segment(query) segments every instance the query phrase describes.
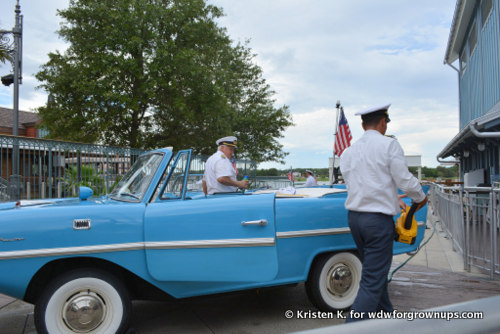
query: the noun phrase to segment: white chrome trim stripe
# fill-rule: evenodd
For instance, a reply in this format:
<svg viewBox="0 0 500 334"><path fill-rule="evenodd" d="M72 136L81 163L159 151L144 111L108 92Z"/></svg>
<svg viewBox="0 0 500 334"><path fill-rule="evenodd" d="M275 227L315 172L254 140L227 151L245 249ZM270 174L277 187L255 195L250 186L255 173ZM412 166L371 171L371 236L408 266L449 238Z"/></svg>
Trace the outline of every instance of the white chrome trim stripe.
<svg viewBox="0 0 500 334"><path fill-rule="evenodd" d="M241 247L252 247L275 246L275 238L249 238L245 239L231 239L209 240L170 241L162 242L142 242L115 244L86 246L72 247L54 248L0 252L0 260L22 258L43 257L52 256L75 255L110 252L156 249L178 249L201 248Z"/></svg>
<svg viewBox="0 0 500 334"><path fill-rule="evenodd" d="M238 247L261 246L275 246L275 238L249 238L247 239L231 239L209 240L199 240L177 241L155 242L147 242L147 249L166 249L199 248L207 248L230 247Z"/></svg>
<svg viewBox="0 0 500 334"><path fill-rule="evenodd" d="M277 232L276 235L277 239L286 238L303 237L314 236L333 235L342 234L346 234L351 233L349 226L342 228L333 228L325 229L303 230L295 231ZM416 223L419 228L425 226L425 222L420 221Z"/></svg>
<svg viewBox="0 0 500 334"><path fill-rule="evenodd" d="M349 226L342 228L333 228L325 229L303 230L295 231L277 232L276 234L277 238L290 238L299 237L318 236L329 235L344 234L351 233Z"/></svg>
<svg viewBox="0 0 500 334"><path fill-rule="evenodd" d="M10 251L0 252L0 260L7 259L23 258L70 255L85 254L107 252L137 250L144 249L144 242L138 242L136 243L130 243L106 245L81 246L77 247L50 248L42 249L38 249L15 251Z"/></svg>

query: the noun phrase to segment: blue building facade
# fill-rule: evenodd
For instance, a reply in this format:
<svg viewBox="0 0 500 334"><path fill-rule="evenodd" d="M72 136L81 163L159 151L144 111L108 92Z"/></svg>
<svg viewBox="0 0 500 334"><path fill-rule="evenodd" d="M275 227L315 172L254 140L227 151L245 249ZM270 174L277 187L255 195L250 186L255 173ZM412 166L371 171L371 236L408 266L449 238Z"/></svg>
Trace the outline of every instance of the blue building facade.
<svg viewBox="0 0 500 334"><path fill-rule="evenodd" d="M438 160L453 157L460 162L461 177L466 186L489 185L500 181L500 27L500 0L458 0L456 5L444 62L457 71L459 88L459 132L438 155Z"/></svg>

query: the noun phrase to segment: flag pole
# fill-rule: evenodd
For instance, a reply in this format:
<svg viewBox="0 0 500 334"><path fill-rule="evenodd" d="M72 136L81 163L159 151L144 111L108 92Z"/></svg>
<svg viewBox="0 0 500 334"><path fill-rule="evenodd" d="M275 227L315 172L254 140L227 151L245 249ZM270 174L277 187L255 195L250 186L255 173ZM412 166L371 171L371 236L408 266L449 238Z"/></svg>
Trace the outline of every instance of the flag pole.
<svg viewBox="0 0 500 334"><path fill-rule="evenodd" d="M294 183L293 168L291 165L290 168L288 175L288 178L292 187L294 187Z"/></svg>
<svg viewBox="0 0 500 334"><path fill-rule="evenodd" d="M334 137L333 154L332 171L330 179L330 186L332 186L335 181L334 179L335 163L335 150L337 135L339 123L339 116L341 107L341 103L340 100L337 100L336 105L336 119L334 129Z"/></svg>

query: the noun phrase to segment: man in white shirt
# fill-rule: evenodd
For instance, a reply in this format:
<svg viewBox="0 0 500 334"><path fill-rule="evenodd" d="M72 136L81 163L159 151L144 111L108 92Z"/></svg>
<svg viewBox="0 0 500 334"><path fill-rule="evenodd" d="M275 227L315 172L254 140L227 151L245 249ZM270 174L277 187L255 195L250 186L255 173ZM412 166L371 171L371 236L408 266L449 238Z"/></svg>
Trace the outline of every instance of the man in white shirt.
<svg viewBox="0 0 500 334"><path fill-rule="evenodd" d="M231 160L237 145L237 138L233 136L223 137L216 141L219 150L211 156L210 156L205 165L205 171L202 184L204 193L211 195L217 193L235 192L240 188L247 189L249 181L247 180L238 181L236 177L237 173L235 167L232 165Z"/></svg>
<svg viewBox="0 0 500 334"><path fill-rule="evenodd" d="M306 177L306 181L304 185L304 187L309 187L316 186L317 184L315 177L313 176L313 172L310 170L306 170L305 173Z"/></svg>
<svg viewBox="0 0 500 334"><path fill-rule="evenodd" d="M357 246L363 266L359 292L350 310L367 316L367 312L378 311L393 312L393 307L388 295L387 286L387 278L393 255L393 244L395 233L395 228L393 218L404 204L398 195L398 188L415 202L419 204L418 210L426 204L427 199L418 180L409 172L403 150L396 139L386 136L387 124L390 120L388 114L390 104L355 113L362 116L362 125L365 132L363 136L350 147L344 151L341 157L340 168L347 187L348 194L345 206L348 211L348 220L352 235ZM348 317L347 322L362 320Z"/></svg>

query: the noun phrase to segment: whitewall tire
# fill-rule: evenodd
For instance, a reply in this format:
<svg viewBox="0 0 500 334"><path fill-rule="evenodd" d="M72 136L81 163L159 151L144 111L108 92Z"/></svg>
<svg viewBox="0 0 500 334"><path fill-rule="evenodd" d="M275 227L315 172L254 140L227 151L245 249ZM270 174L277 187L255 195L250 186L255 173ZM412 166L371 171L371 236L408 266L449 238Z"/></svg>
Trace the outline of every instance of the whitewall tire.
<svg viewBox="0 0 500 334"><path fill-rule="evenodd" d="M348 252L332 253L321 255L313 264L306 285L306 290L309 298L314 305L321 310L328 311L347 309L353 304L359 289L359 282L361 278L362 266L361 262L355 254Z"/></svg>
<svg viewBox="0 0 500 334"><path fill-rule="evenodd" d="M35 323L38 333L60 333L64 334L81 333L102 334L123 332L126 328L130 310L130 300L127 292L122 283L113 276L101 270L89 269L78 269L63 274L51 282L35 303Z"/></svg>

